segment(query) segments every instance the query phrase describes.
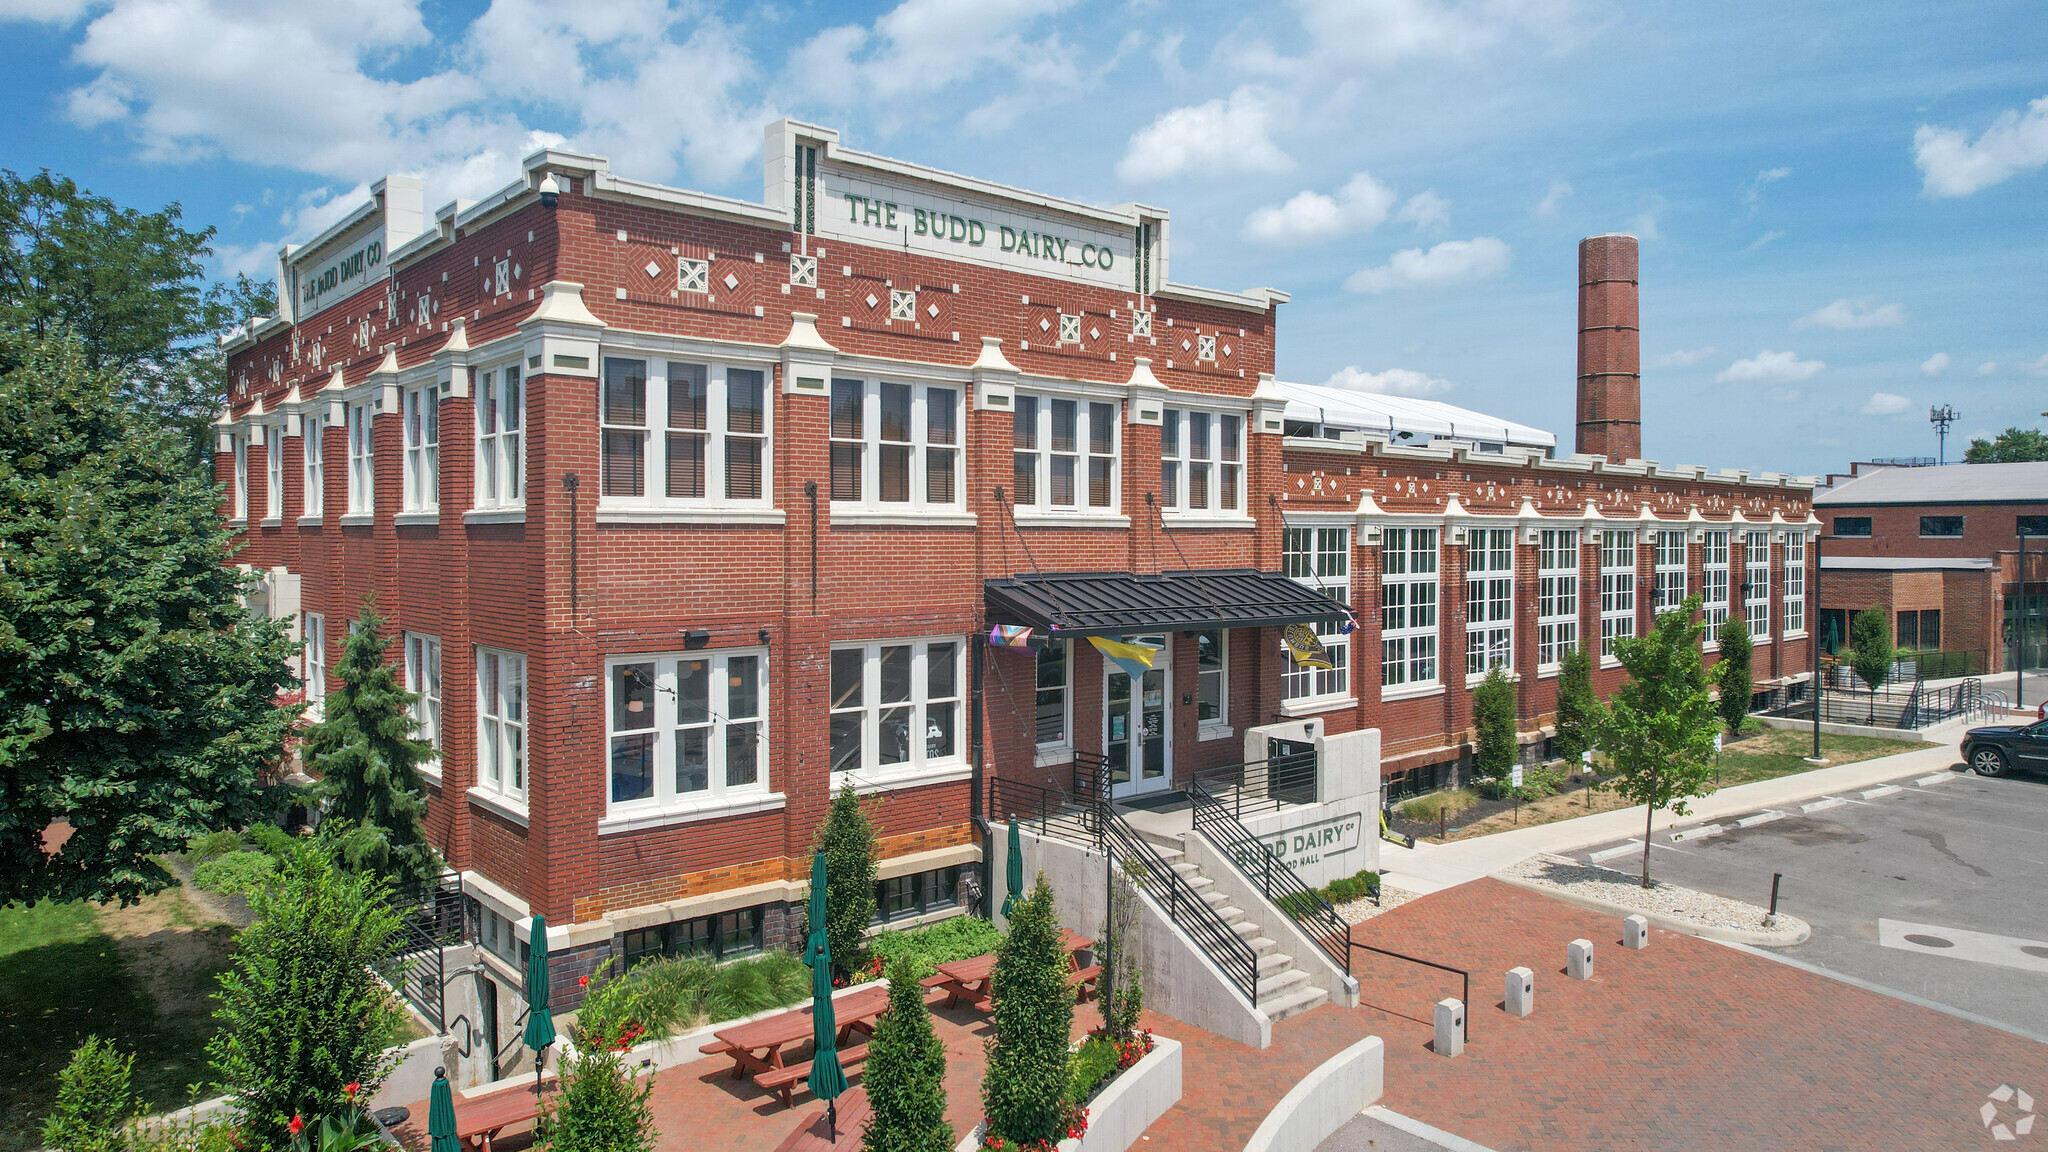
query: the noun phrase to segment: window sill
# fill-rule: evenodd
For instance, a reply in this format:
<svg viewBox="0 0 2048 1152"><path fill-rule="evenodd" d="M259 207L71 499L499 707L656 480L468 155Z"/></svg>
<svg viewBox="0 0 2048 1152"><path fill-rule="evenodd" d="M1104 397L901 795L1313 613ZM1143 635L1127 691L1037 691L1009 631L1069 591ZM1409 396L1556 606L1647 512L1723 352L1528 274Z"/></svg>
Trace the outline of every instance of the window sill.
<svg viewBox="0 0 2048 1152"><path fill-rule="evenodd" d="M1281 702L1279 709L1280 714L1290 717L1298 717L1312 715L1357 706L1357 697L1348 695L1343 697L1331 696L1305 698Z"/></svg>
<svg viewBox="0 0 2048 1152"><path fill-rule="evenodd" d="M831 512L832 526L917 527L974 527L978 522L976 514L954 510L916 511L907 510L897 511L867 508L841 508L835 504Z"/></svg>
<svg viewBox="0 0 2048 1152"><path fill-rule="evenodd" d="M1074 758L1074 751L1069 745L1039 747L1034 750L1033 767L1043 767L1071 763Z"/></svg>
<svg viewBox="0 0 2048 1152"><path fill-rule="evenodd" d="M1537 674L1538 679L1554 679L1559 675L1561 664L1553 663L1539 666Z"/></svg>
<svg viewBox="0 0 2048 1152"><path fill-rule="evenodd" d="M529 827L529 815L525 805L500 794L477 787L472 787L467 792L467 798L471 803L511 821L523 829Z"/></svg>
<svg viewBox="0 0 2048 1152"><path fill-rule="evenodd" d="M303 527L320 527L323 523L323 516L320 514L308 514L300 517L297 522L298 526Z"/></svg>
<svg viewBox="0 0 2048 1152"><path fill-rule="evenodd" d="M408 511L395 514L393 519L396 526L438 526L439 520L438 510L433 511Z"/></svg>
<svg viewBox="0 0 2048 1152"><path fill-rule="evenodd" d="M785 794L777 792L762 792L698 800L672 802L663 807L629 811L607 816L599 820L596 831L600 835L611 835L664 826L714 819L782 808L787 803Z"/></svg>
<svg viewBox="0 0 2048 1152"><path fill-rule="evenodd" d="M831 772L830 785L831 791L836 793L850 781L858 794L865 795L916 787L957 782L969 779L972 774L972 766L963 761L905 771L899 770L887 772Z"/></svg>
<svg viewBox="0 0 2048 1152"><path fill-rule="evenodd" d="M1771 644L1773 638L1769 636L1752 637L1752 647Z"/></svg>
<svg viewBox="0 0 2048 1152"><path fill-rule="evenodd" d="M1019 511L1014 514L1015 522L1019 527L1058 528L1129 528L1132 520L1127 515L1107 513L1052 513Z"/></svg>
<svg viewBox="0 0 2048 1152"><path fill-rule="evenodd" d="M280 516L271 516L263 519L259 522L259 526L267 528L281 527L284 519Z"/></svg>
<svg viewBox="0 0 2048 1152"><path fill-rule="evenodd" d="M505 509L476 509L463 512L463 521L465 525L495 524L523 524L525 520L525 508L507 508Z"/></svg>
<svg viewBox="0 0 2048 1152"><path fill-rule="evenodd" d="M342 515L338 519L338 523L343 526L368 526L374 524L375 518L375 512L368 513L351 513Z"/></svg>
<svg viewBox="0 0 2048 1152"><path fill-rule="evenodd" d="M247 524L247 517L231 517L226 521L226 525L230 528L246 528Z"/></svg>
<svg viewBox="0 0 2048 1152"><path fill-rule="evenodd" d="M1606 670L1618 668L1622 666L1619 658L1611 656L1601 656L1599 666L1602 670Z"/></svg>
<svg viewBox="0 0 2048 1152"><path fill-rule="evenodd" d="M714 525L723 524L780 526L785 523L785 514L781 509L751 507L649 508L600 507L595 516L599 525Z"/></svg>
<svg viewBox="0 0 2048 1152"><path fill-rule="evenodd" d="M415 770L421 780L438 790L445 788L444 774L440 768L423 765L416 765Z"/></svg>
<svg viewBox="0 0 2048 1152"><path fill-rule="evenodd" d="M1176 513L1168 512L1163 514L1164 523L1169 527L1207 529L1253 530L1257 524L1249 515L1234 513Z"/></svg>
<svg viewBox="0 0 2048 1152"><path fill-rule="evenodd" d="M1780 638L1787 641L1802 640L1806 638L1808 634L1806 630L1801 629L1796 631L1789 631L1782 634Z"/></svg>
<svg viewBox="0 0 2048 1152"><path fill-rule="evenodd" d="M1198 726L1196 736L1198 742L1232 738L1235 734L1235 730L1227 725L1204 724Z"/></svg>
<svg viewBox="0 0 2048 1152"><path fill-rule="evenodd" d="M1709 642L1703 642L1701 650L1705 653L1717 653L1720 649L1720 645L1716 640Z"/></svg>
<svg viewBox="0 0 2048 1152"><path fill-rule="evenodd" d="M1474 688L1485 681L1487 677L1487 673L1473 674L1468 673L1465 677L1465 686L1469 689ZM1520 683L1522 678L1521 673L1511 670L1506 670L1506 677L1509 683Z"/></svg>
<svg viewBox="0 0 2048 1152"><path fill-rule="evenodd" d="M1390 690L1383 688L1380 697L1383 703L1425 698L1444 694L1445 688L1441 683L1416 686L1403 686Z"/></svg>

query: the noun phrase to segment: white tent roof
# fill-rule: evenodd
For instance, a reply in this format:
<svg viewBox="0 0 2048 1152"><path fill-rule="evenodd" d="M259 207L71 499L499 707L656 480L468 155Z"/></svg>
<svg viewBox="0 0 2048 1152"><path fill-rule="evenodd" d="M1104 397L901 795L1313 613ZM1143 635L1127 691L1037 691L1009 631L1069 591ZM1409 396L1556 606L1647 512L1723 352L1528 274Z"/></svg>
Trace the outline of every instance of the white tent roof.
<svg viewBox="0 0 2048 1152"><path fill-rule="evenodd" d="M1416 437L1449 438L1548 448L1557 446L1555 434L1442 402L1323 386L1274 381L1276 387L1287 397L1286 418L1343 428L1413 433Z"/></svg>

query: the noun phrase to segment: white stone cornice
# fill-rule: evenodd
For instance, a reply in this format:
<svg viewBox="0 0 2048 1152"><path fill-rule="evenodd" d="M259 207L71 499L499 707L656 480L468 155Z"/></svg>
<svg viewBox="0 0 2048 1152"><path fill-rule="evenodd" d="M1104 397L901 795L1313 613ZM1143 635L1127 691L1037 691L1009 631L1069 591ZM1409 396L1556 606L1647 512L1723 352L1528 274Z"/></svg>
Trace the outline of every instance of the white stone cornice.
<svg viewBox="0 0 2048 1152"><path fill-rule="evenodd" d="M1355 514L1360 517L1384 517L1388 514L1378 503L1373 493L1369 490L1362 490Z"/></svg>
<svg viewBox="0 0 2048 1152"><path fill-rule="evenodd" d="M471 347L467 337L465 320L459 316L454 322L450 335L433 357L434 373L440 396L444 398L467 398L469 394L469 372L468 363Z"/></svg>
<svg viewBox="0 0 2048 1152"><path fill-rule="evenodd" d="M569 325L601 329L608 326L588 310L582 295L584 287L581 283L556 280L543 285L543 298L540 304L521 324L543 323Z"/></svg>
<svg viewBox="0 0 2048 1152"><path fill-rule="evenodd" d="M1265 434L1284 435L1287 396L1279 387L1274 375L1270 373L1260 373L1256 387L1252 395L1251 432Z"/></svg>
<svg viewBox="0 0 2048 1152"><path fill-rule="evenodd" d="M798 350L836 354L839 350L821 335L816 326L817 314L793 312L791 316L791 328L779 346L786 350Z"/></svg>
<svg viewBox="0 0 2048 1152"><path fill-rule="evenodd" d="M790 329L779 346L781 357L782 392L786 395L829 396L829 384L838 350L819 333L816 325L817 314L792 311Z"/></svg>
<svg viewBox="0 0 2048 1152"><path fill-rule="evenodd" d="M999 337L983 336L981 340L981 350L976 360L970 366L970 370L978 372L1000 372L1021 375L1021 370L1008 360L1001 347L1002 341Z"/></svg>

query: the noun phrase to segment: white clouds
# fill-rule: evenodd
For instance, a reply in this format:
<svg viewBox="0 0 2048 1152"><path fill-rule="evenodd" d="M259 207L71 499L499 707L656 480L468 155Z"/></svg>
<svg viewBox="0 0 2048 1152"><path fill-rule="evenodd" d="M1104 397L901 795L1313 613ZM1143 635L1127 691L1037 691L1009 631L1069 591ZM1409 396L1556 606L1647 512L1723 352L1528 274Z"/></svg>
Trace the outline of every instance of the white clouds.
<svg viewBox="0 0 2048 1152"><path fill-rule="evenodd" d="M1791 175L1792 171L1791 167L1777 167L1762 170L1742 188L1742 202L1754 214L1760 204L1763 189L1768 186Z"/></svg>
<svg viewBox="0 0 2048 1152"><path fill-rule="evenodd" d="M1953 361L1948 354L1938 352L1923 361L1920 367L1923 374L1930 377L1939 376Z"/></svg>
<svg viewBox="0 0 2048 1152"><path fill-rule="evenodd" d="M1412 224L1418 231L1426 229L1440 231L1447 229L1450 223L1449 202L1435 194L1433 189L1423 191L1410 198L1397 215L1397 220Z"/></svg>
<svg viewBox="0 0 2048 1152"><path fill-rule="evenodd" d="M2026 366L2027 371L2036 376L2048 375L2048 354L2044 354Z"/></svg>
<svg viewBox="0 0 2048 1152"><path fill-rule="evenodd" d="M1902 306L1896 303L1877 305L1873 297L1853 301L1844 297L1794 321L1792 327L1797 330L1812 327L1846 330L1894 326L1904 323L1907 318Z"/></svg>
<svg viewBox="0 0 2048 1152"><path fill-rule="evenodd" d="M1297 244L1357 232L1369 232L1385 221L1395 200L1395 192L1366 172L1359 172L1333 197L1306 189L1279 206L1264 206L1251 213L1243 226L1246 238L1272 244Z"/></svg>
<svg viewBox="0 0 2048 1152"><path fill-rule="evenodd" d="M1628 231L1645 241L1655 241L1661 239L1658 223L1665 201L1661 195L1651 194L1645 198L1645 208L1629 221Z"/></svg>
<svg viewBox="0 0 2048 1152"><path fill-rule="evenodd" d="M1218 98L1199 105L1171 109L1131 137L1126 153L1115 169L1120 180L1136 183L1163 180L1189 173L1212 175L1287 171L1293 162L1270 138L1272 95L1251 87L1240 87L1227 99Z"/></svg>
<svg viewBox="0 0 2048 1152"><path fill-rule="evenodd" d="M1658 357L1652 364L1657 367L1690 367L1696 365L1715 353L1716 347L1708 346L1703 348L1688 350L1675 350Z"/></svg>
<svg viewBox="0 0 2048 1152"><path fill-rule="evenodd" d="M0 21L16 20L61 25L73 24L98 5L94 0L0 0Z"/></svg>
<svg viewBox="0 0 2048 1152"><path fill-rule="evenodd" d="M1455 387L1451 381L1433 377L1416 370L1396 368L1377 373L1368 372L1352 364L1341 369L1324 381L1325 386L1370 393L1415 397L1427 397L1441 394Z"/></svg>
<svg viewBox="0 0 2048 1152"><path fill-rule="evenodd" d="M1481 0L1459 3L1436 0L1299 0L1304 28L1317 53L1350 67L1386 67L1413 58L1464 58L1498 46L1526 44L1530 39L1557 43L1575 34L1578 5L1567 0Z"/></svg>
<svg viewBox="0 0 2048 1152"><path fill-rule="evenodd" d="M1547 219L1555 219L1563 202L1573 194L1573 185L1562 180L1554 180L1543 198L1534 209L1535 216Z"/></svg>
<svg viewBox="0 0 2048 1152"><path fill-rule="evenodd" d="M1438 287L1492 277L1504 272L1510 264L1510 247L1496 237L1482 236L1468 241L1446 241L1426 250L1416 248L1397 251L1386 265L1358 271L1345 280L1345 289L1355 292L1376 293L1404 287Z"/></svg>
<svg viewBox="0 0 2048 1152"><path fill-rule="evenodd" d="M1069 6L1072 0L905 0L875 20L872 28L850 25L823 29L797 50L786 73L796 92L830 107L861 109L881 122L886 133L914 110L917 101L971 80L984 104L965 113L969 130L986 131L1004 127L1025 110L1001 81L1011 77L1026 81L1040 108L1052 94L1074 90L1082 79L1076 54L1055 34L1036 35L1038 23Z"/></svg>
<svg viewBox="0 0 2048 1152"><path fill-rule="evenodd" d="M1782 230L1769 230L1758 237L1743 249L1743 253L1755 252L1786 235Z"/></svg>
<svg viewBox="0 0 2048 1152"><path fill-rule="evenodd" d="M1923 173L1923 193L1936 197L1961 197L2001 182L2018 173L2039 168L2048 163L2048 95L2030 102L2024 116L2016 110L2005 110L1973 144L1964 130L1920 125L1914 136L1914 161Z"/></svg>
<svg viewBox="0 0 2048 1152"><path fill-rule="evenodd" d="M1793 351L1776 352L1765 350L1750 358L1737 360L1715 377L1719 382L1768 382L1787 383L1810 379L1825 368L1824 362L1817 360L1800 360Z"/></svg>
<svg viewBox="0 0 2048 1152"><path fill-rule="evenodd" d="M1978 374L1986 376L1996 374L1999 365L1994 360L1981 363L1978 367Z"/></svg>
<svg viewBox="0 0 2048 1152"><path fill-rule="evenodd" d="M1889 416L1902 414L1913 408L1913 402L1909 397L1880 391L1873 392L1860 411L1865 416Z"/></svg>

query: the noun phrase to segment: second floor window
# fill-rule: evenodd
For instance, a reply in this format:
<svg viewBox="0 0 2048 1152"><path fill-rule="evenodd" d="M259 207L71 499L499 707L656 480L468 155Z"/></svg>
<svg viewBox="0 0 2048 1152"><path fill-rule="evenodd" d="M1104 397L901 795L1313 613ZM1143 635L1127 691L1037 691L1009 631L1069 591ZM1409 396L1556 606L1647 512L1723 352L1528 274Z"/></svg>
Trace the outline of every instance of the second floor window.
<svg viewBox="0 0 2048 1152"><path fill-rule="evenodd" d="M284 474L283 451L284 428L273 425L265 429L266 457L266 518L279 519L283 514L284 488Z"/></svg>
<svg viewBox="0 0 2048 1152"><path fill-rule="evenodd" d="M608 672L609 803L615 812L766 791L768 786L766 653L755 650L707 652L613 661Z"/></svg>
<svg viewBox="0 0 2048 1152"><path fill-rule="evenodd" d="M406 390L402 397L404 440L404 502L407 511L432 511L438 508L438 388L430 385Z"/></svg>
<svg viewBox="0 0 2048 1152"><path fill-rule="evenodd" d="M1329 528L1287 527L1283 537L1283 574L1313 588L1340 604L1349 603L1349 528ZM1331 669L1298 668L1290 659L1282 676L1282 697L1289 700L1344 696L1349 690L1348 675L1349 636L1337 622L1319 622L1314 627L1328 654Z"/></svg>
<svg viewBox="0 0 2048 1152"><path fill-rule="evenodd" d="M324 508L324 434L327 422L321 416L307 415L302 422L304 465L304 478L303 515L320 516Z"/></svg>
<svg viewBox="0 0 2048 1152"><path fill-rule="evenodd" d="M1923 537L1960 537L1964 535L1965 525L1965 516L1921 516L1919 535Z"/></svg>
<svg viewBox="0 0 2048 1152"><path fill-rule="evenodd" d="M1730 594L1730 533L1725 530L1710 530L1703 533L1702 546L1703 570L1703 624L1706 643L1717 643L1716 633L1728 617Z"/></svg>
<svg viewBox="0 0 2048 1152"><path fill-rule="evenodd" d="M608 503L629 505L727 503L767 503L769 401L766 370L720 364L605 357L602 393L602 496ZM651 377L650 367L662 373Z"/></svg>
<svg viewBox="0 0 2048 1152"><path fill-rule="evenodd" d="M1473 528L1468 531L1467 560L1467 676L1480 676L1494 667L1513 670L1514 530L1502 528Z"/></svg>
<svg viewBox="0 0 2048 1152"><path fill-rule="evenodd" d="M1679 606L1686 598L1688 582L1686 537L1683 530L1657 530L1653 535L1655 594L1654 609L1659 612L1668 611Z"/></svg>
<svg viewBox="0 0 2048 1152"><path fill-rule="evenodd" d="M1198 513L1233 513L1241 509L1243 477L1241 432L1243 419L1237 415L1166 409L1162 415L1161 503L1166 508Z"/></svg>
<svg viewBox="0 0 2048 1152"><path fill-rule="evenodd" d="M479 719L477 788L522 802L527 791L526 726L526 662L523 655L480 646L476 649L478 714Z"/></svg>
<svg viewBox="0 0 2048 1152"><path fill-rule="evenodd" d="M958 388L837 377L832 381L829 418L830 496L837 504L887 509L952 508L959 505L960 392Z"/></svg>
<svg viewBox="0 0 2048 1152"><path fill-rule="evenodd" d="M1114 513L1118 499L1117 454L1118 403L1017 394L1013 418L1013 483L1016 506L1040 511Z"/></svg>
<svg viewBox="0 0 2048 1152"><path fill-rule="evenodd" d="M1771 566L1770 559L1770 533L1766 531L1751 531L1745 534L1744 598L1745 620L1752 639L1768 639L1771 630L1770 597Z"/></svg>
<svg viewBox="0 0 2048 1152"><path fill-rule="evenodd" d="M1545 529L1540 531L1538 582L1538 666L1553 666L1560 662L1564 652L1578 648L1579 535L1575 529Z"/></svg>
<svg viewBox="0 0 2048 1152"><path fill-rule="evenodd" d="M246 521L249 511L249 438L247 432L233 434L231 438L233 458L233 519Z"/></svg>
<svg viewBox="0 0 2048 1152"><path fill-rule="evenodd" d="M438 755L442 747L442 680L441 645L438 638L414 633L405 633L406 687L416 698L411 710L417 727L417 739L432 745ZM438 758L429 770L438 768Z"/></svg>
<svg viewBox="0 0 2048 1152"><path fill-rule="evenodd" d="M522 435L524 401L520 369L514 365L481 373L478 378L475 411L477 430L477 455L474 505L480 509L517 507L523 504L524 489Z"/></svg>
<svg viewBox="0 0 2048 1152"><path fill-rule="evenodd" d="M1381 603L1382 686L1430 685L1437 681L1438 528L1386 528L1381 549L1382 572Z"/></svg>
<svg viewBox="0 0 2048 1152"><path fill-rule="evenodd" d="M348 476L348 513L353 514L368 514L374 511L373 407L370 403L359 402L348 405L346 409Z"/></svg>
<svg viewBox="0 0 2048 1152"><path fill-rule="evenodd" d="M1633 529L1603 530L1600 534L1600 566L1601 656L1614 657L1618 640L1633 637L1636 631L1636 535Z"/></svg>
<svg viewBox="0 0 2048 1152"><path fill-rule="evenodd" d="M1806 550L1804 533L1792 532L1787 536L1784 555L1784 593L1785 630L1788 634L1805 631L1805 602Z"/></svg>

